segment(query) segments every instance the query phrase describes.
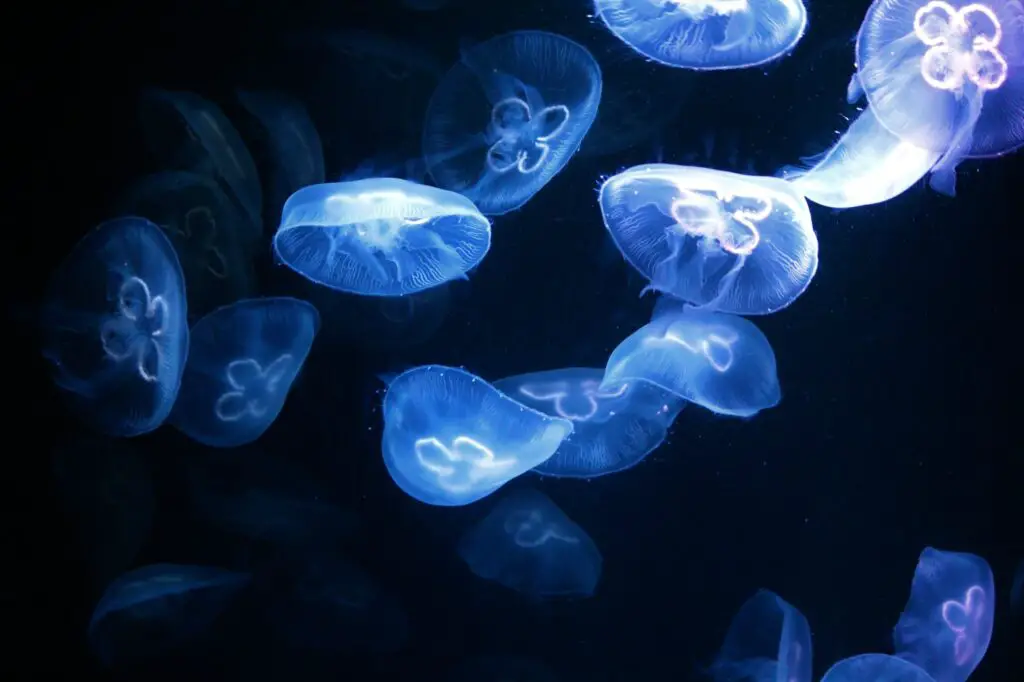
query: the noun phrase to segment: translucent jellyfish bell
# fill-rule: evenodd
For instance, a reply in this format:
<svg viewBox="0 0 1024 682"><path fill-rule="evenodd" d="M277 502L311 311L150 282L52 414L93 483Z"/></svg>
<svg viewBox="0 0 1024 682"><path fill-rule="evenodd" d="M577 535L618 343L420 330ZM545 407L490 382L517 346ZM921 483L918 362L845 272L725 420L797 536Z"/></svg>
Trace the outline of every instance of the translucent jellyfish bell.
<svg viewBox="0 0 1024 682"><path fill-rule="evenodd" d="M818 264L818 243L806 201L788 182L775 178L749 176L703 168L656 164L633 167L607 179L601 187L599 201L607 230L627 261L650 282L649 289L662 292L709 310L749 315L768 314L786 307L802 294L814 277Z"/></svg>
<svg viewBox="0 0 1024 682"><path fill-rule="evenodd" d="M913 664L895 656L879 654L865 654L841 660L828 669L820 682L935 682L926 672Z"/></svg>
<svg viewBox="0 0 1024 682"><path fill-rule="evenodd" d="M579 147L596 116L602 88L602 76L597 62L585 48L563 36L539 31L521 31L501 35L470 48L442 80L430 101L423 129L423 151L430 174L440 186L466 195L487 215L503 214L521 207L564 167Z"/></svg>
<svg viewBox="0 0 1024 682"><path fill-rule="evenodd" d="M463 278L482 261L490 247L491 234L490 223L470 200L456 193L393 178L376 178L350 182L315 185L298 190L285 204L281 225L274 238L274 248L281 261L311 281L334 289L362 295L397 296L422 291L454 279Z"/></svg>
<svg viewBox="0 0 1024 682"><path fill-rule="evenodd" d="M51 278L42 314L43 354L50 361L54 382L65 391L74 410L92 427L111 436L136 436L156 429L167 417L177 396L189 345L184 277L173 247L158 227L143 218L128 217L104 222L84 237L75 247Z"/></svg>
<svg viewBox="0 0 1024 682"><path fill-rule="evenodd" d="M669 66L703 70L741 68L759 65L780 58L792 50L803 36L807 25L807 14L802 0L595 0L596 13L614 34L637 52L648 58Z"/></svg>

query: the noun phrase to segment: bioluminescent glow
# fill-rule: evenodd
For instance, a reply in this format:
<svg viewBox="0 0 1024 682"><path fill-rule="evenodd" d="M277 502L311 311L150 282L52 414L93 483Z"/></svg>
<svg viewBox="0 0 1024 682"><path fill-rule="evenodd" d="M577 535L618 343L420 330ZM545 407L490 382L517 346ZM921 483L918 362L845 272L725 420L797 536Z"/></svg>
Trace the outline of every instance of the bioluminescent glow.
<svg viewBox="0 0 1024 682"><path fill-rule="evenodd" d="M879 654L864 654L841 660L828 669L820 682L935 682L924 670L909 662L894 656Z"/></svg>

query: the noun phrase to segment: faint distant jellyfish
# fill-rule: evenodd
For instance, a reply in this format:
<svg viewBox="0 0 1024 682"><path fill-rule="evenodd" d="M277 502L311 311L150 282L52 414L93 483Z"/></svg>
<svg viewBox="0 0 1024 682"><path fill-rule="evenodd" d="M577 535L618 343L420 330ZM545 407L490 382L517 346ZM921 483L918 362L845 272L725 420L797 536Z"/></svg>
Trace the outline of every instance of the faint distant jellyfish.
<svg viewBox="0 0 1024 682"><path fill-rule="evenodd" d="M880 654L865 654L841 660L828 669L820 682L935 682L926 672L917 666L898 657Z"/></svg>
<svg viewBox="0 0 1024 682"><path fill-rule="evenodd" d="M595 0L595 11L612 33L643 56L669 66L701 70L731 69L755 66L778 59L793 50L807 29L807 14L802 0Z"/></svg>
<svg viewBox="0 0 1024 682"><path fill-rule="evenodd" d="M392 478L402 490L417 500L433 505L456 506L469 504L490 494L510 480L540 464L552 456L573 429L571 421L551 417L517 402L483 380L463 370L429 364L409 370L390 381L383 405L384 429L382 447L385 464Z"/></svg>
<svg viewBox="0 0 1024 682"><path fill-rule="evenodd" d="M281 225L274 238L274 248L280 260L307 279L332 289L369 296L399 296L425 290L462 277L481 262L489 249L491 236L490 223L468 199L456 193L393 178L376 178L351 182L316 185L299 190L285 204Z"/></svg>
<svg viewBox="0 0 1024 682"><path fill-rule="evenodd" d="M439 186L461 193L471 199L485 215L503 214L520 208L563 168L580 145L597 114L602 88L600 67L585 47L559 35L537 31L520 31L499 36L468 49L440 83L431 100L423 129L423 151L429 172Z"/></svg>
<svg viewBox="0 0 1024 682"><path fill-rule="evenodd" d="M42 314L43 354L50 362L54 382L65 391L73 409L94 429L112 436L135 436L154 430L164 421L176 399L188 350L187 310L184 278L172 245L158 228L144 218L128 217L104 222L84 237L75 247L51 278Z"/></svg>
<svg viewBox="0 0 1024 682"><path fill-rule="evenodd" d="M176 427L191 438L211 447L235 447L257 440L274 422L284 405L287 395L307 356L319 326L319 315L311 304L293 298L260 298L245 300L220 308L199 320L192 329L192 344L179 398L170 420Z"/></svg>

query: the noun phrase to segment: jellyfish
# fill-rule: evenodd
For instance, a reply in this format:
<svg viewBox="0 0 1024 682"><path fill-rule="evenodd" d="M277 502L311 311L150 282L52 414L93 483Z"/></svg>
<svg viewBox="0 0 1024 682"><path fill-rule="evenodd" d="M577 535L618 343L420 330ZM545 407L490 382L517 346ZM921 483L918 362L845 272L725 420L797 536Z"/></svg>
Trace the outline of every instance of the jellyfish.
<svg viewBox="0 0 1024 682"><path fill-rule="evenodd" d="M864 654L841 660L828 669L820 682L935 682L926 672L917 666L898 657L881 654Z"/></svg>
<svg viewBox="0 0 1024 682"><path fill-rule="evenodd" d="M526 657L503 655L483 655L468 659L458 665L444 678L444 682L558 682L558 677L541 661Z"/></svg>
<svg viewBox="0 0 1024 682"><path fill-rule="evenodd" d="M712 677L717 681L748 680L752 682L812 682L812 644L809 624L801 612L772 591L761 589L745 602L732 621L722 647L710 670Z"/></svg>
<svg viewBox="0 0 1024 682"><path fill-rule="evenodd" d="M1018 68L1024 66L1024 8L1018 0L874 0L861 26L856 43L857 78L878 121L899 139L939 155L929 182L934 190L950 195L955 194L955 168L965 158L982 158L1003 155L1024 144L1024 81Z"/></svg>
<svg viewBox="0 0 1024 682"><path fill-rule="evenodd" d="M520 208L560 172L580 145L597 115L603 81L598 63L585 48L564 37L541 31L520 31L501 35L470 48L440 82L429 104L423 128L423 152L430 174L439 186L464 194L486 215L504 214Z"/></svg>
<svg viewBox="0 0 1024 682"><path fill-rule="evenodd" d="M531 597L590 597L595 591L601 575L603 559L598 549L586 532L571 520L546 496L534 490L524 489L509 493L479 522L466 533L459 543L458 553L475 575Z"/></svg>
<svg viewBox="0 0 1024 682"><path fill-rule="evenodd" d="M655 164L633 167L604 181L598 198L606 228L625 259L651 283L646 289L665 293L710 311L750 315L770 314L788 306L805 291L818 270L818 245L806 200L788 182L775 178L748 176L702 168Z"/></svg>
<svg viewBox="0 0 1024 682"><path fill-rule="evenodd" d="M159 427L170 413L179 389L189 343L185 282L174 248L158 227L140 217L126 217L104 222L80 240L52 276L42 313L43 355L50 363L53 380L66 394L73 410L94 429L111 436L121 437L142 435Z"/></svg>
<svg viewBox="0 0 1024 682"><path fill-rule="evenodd" d="M641 55L668 66L700 70L734 69L755 66L775 60L791 52L803 36L807 26L807 13L802 0L595 0L595 11L612 33Z"/></svg>
<svg viewBox="0 0 1024 682"><path fill-rule="evenodd" d="M307 356L319 327L319 314L311 304L297 299L281 297L243 300L218 309L201 319L191 330L192 346L182 382L181 394L170 419L173 425L192 439L211 447L236 447L256 440L271 426L283 408L287 395Z"/></svg>
<svg viewBox="0 0 1024 682"><path fill-rule="evenodd" d="M382 447L385 464L393 480L407 494L424 503L442 506L459 506L469 504L490 494L510 480L539 465L553 455L574 429L571 421L558 417L552 417L517 402L483 380L463 370L436 365L427 365L408 370L390 381L383 405L384 429Z"/></svg>
<svg viewBox="0 0 1024 682"><path fill-rule="evenodd" d="M647 382L626 383L609 390L601 390L604 369L569 368L524 374L494 382L497 389L528 406L551 416L573 421L574 429L551 458L534 468L535 473L552 477L591 478L625 470L637 464L664 441L668 429L686 403L682 399Z"/></svg>
<svg viewBox="0 0 1024 682"><path fill-rule="evenodd" d="M920 555L911 586L911 593L893 633L896 654L920 667L937 682L965 682L986 653L992 634L995 605L994 579L988 563L982 558L973 554L944 551L926 547Z"/></svg>
<svg viewBox="0 0 1024 682"><path fill-rule="evenodd" d="M298 190L285 204L281 225L274 238L274 248L281 261L309 280L332 289L369 296L399 296L425 290L461 278L480 263L490 248L490 223L468 199L455 193L394 178L377 178L350 182L315 185Z"/></svg>

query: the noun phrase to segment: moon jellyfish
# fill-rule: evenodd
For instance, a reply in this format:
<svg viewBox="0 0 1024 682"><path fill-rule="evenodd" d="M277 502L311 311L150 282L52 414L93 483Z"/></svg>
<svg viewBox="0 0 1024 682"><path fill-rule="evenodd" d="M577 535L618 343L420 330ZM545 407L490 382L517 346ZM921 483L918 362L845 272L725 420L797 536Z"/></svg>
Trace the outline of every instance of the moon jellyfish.
<svg viewBox="0 0 1024 682"><path fill-rule="evenodd" d="M793 50L807 29L807 14L802 0L595 0L595 11L611 32L641 55L665 65L700 70L734 69L759 65L778 59Z"/></svg>
<svg viewBox="0 0 1024 682"><path fill-rule="evenodd" d="M173 247L158 227L143 218L127 217L104 222L80 240L52 277L42 312L43 354L49 361L55 383L66 392L72 408L94 429L112 436L136 436L158 428L170 412L177 395L188 350L187 309L184 278Z"/></svg>
<svg viewBox="0 0 1024 682"><path fill-rule="evenodd" d="M876 117L887 129L902 140L940 155L931 177L931 187L950 196L955 193L955 167L966 157L990 157L1008 153L1024 144L1024 79L1019 74L1019 67L1024 66L1024 9L1018 0L986 0L982 3L965 0L874 0L861 26L855 47L859 82Z"/></svg>
<svg viewBox="0 0 1024 682"><path fill-rule="evenodd" d="M496 388L526 405L551 416L573 421L574 429L551 458L533 469L538 474L557 477L588 478L622 471L637 464L664 441L668 429L685 404L683 400L646 382L625 383L611 390L601 389L604 369L568 368L519 375L496 381Z"/></svg>
<svg viewBox="0 0 1024 682"><path fill-rule="evenodd" d="M558 677L543 663L534 659L515 656L500 655L502 656L476 656L461 663L444 678L445 682L558 682Z"/></svg>
<svg viewBox="0 0 1024 682"><path fill-rule="evenodd" d="M895 656L879 654L865 654L841 660L828 669L820 682L935 682L927 673L915 665Z"/></svg>
<svg viewBox="0 0 1024 682"><path fill-rule="evenodd" d="M806 619L800 611L771 591L761 589L745 602L732 621L721 649L710 670L712 677L717 681L749 680L753 682L812 682L812 647L810 627Z"/></svg>
<svg viewBox="0 0 1024 682"><path fill-rule="evenodd" d="M478 523L465 534L458 546L458 553L475 575L531 597L589 597L594 593L600 578L603 560L599 550L585 531L572 521L546 496L534 490L518 490L507 495Z"/></svg>
<svg viewBox="0 0 1024 682"><path fill-rule="evenodd" d="M483 380L463 370L429 364L406 371L390 381L383 405L384 429L382 447L385 465L396 484L411 497L428 504L444 506L457 506L469 504L490 494L510 480L539 465L553 455L573 429L572 421L547 415L517 402Z"/></svg>
<svg viewBox="0 0 1024 682"><path fill-rule="evenodd" d="M311 304L293 298L260 298L245 300L220 308L199 320L191 331L192 346L182 382L181 393L170 421L191 439L212 447L235 447L257 440L274 422L284 405L287 395L309 352L319 326L319 314Z"/></svg>
<svg viewBox="0 0 1024 682"><path fill-rule="evenodd" d="M505 214L521 207L560 172L581 144L597 113L603 81L598 63L585 48L564 37L542 31L520 31L501 35L470 48L440 82L429 104L423 129L423 151L430 174L440 186L466 195L487 215Z"/></svg>
<svg viewBox="0 0 1024 682"><path fill-rule="evenodd" d="M910 597L894 630L893 636L896 654L922 668L937 682L964 682L985 655L992 635L995 601L994 579L989 565L981 557L967 553L949 552L927 547L921 553L912 581Z"/></svg>

